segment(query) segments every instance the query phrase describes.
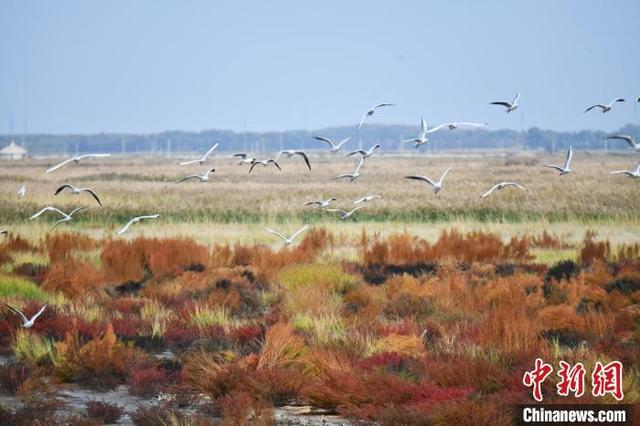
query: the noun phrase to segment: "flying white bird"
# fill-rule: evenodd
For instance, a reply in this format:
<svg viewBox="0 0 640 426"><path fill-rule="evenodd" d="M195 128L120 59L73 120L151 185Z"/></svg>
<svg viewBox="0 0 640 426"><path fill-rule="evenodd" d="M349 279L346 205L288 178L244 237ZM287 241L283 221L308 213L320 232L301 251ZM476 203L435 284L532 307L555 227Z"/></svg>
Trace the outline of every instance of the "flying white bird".
<svg viewBox="0 0 640 426"><path fill-rule="evenodd" d="M433 187L434 193L438 194L442 190L443 186L443 181L446 176L452 168L448 167L443 173L438 181L435 181L426 176L415 175L411 176L407 176L404 178L417 180L426 182Z"/></svg>
<svg viewBox="0 0 640 426"><path fill-rule="evenodd" d="M628 171L630 170L618 170L610 172L612 174L624 174L630 177L635 178L640 178L640 162L639 162L634 170Z"/></svg>
<svg viewBox="0 0 640 426"><path fill-rule="evenodd" d="M330 199L323 200L319 200L306 203L305 206L314 206L320 208L326 208L330 206L335 200L336 202L336 198L328 198Z"/></svg>
<svg viewBox="0 0 640 426"><path fill-rule="evenodd" d="M63 217L54 224L51 229L52 230L59 224L64 222L67 223L71 221L74 214L79 211L86 209L86 207L80 207L73 210L68 214L52 206L49 206L44 208L30 217L30 221L38 217L46 212L55 212L61 215Z"/></svg>
<svg viewBox="0 0 640 426"><path fill-rule="evenodd" d="M238 164L240 165L245 164L252 164L255 162L255 158L251 157L248 157L248 154L244 153L236 153L238 154L233 154L232 157L239 158L240 160Z"/></svg>
<svg viewBox="0 0 640 426"><path fill-rule="evenodd" d="M216 172L214 168L208 170L202 175L191 175L183 178L177 181L177 183L179 183L192 179L197 179L201 182L206 182L210 180L210 173Z"/></svg>
<svg viewBox="0 0 640 426"><path fill-rule="evenodd" d="M631 149L637 152L640 151L640 144L636 142L634 138L632 137L633 136L620 134L621 135L613 135L606 138L607 139L620 140L624 140L629 145Z"/></svg>
<svg viewBox="0 0 640 426"><path fill-rule="evenodd" d="M359 172L364 162L365 157L361 157L358 161L354 170L351 174L342 174L332 178L336 180L344 178L349 178L351 182L359 178L360 174Z"/></svg>
<svg viewBox="0 0 640 426"><path fill-rule="evenodd" d="M408 142L414 143L414 147L417 148L421 145L425 144L430 140L426 137L427 133L427 125L424 119L425 118L421 118L421 128L418 137L412 139L404 140L403 139L402 143L410 143Z"/></svg>
<svg viewBox="0 0 640 426"><path fill-rule="evenodd" d="M19 310L10 305L6 303L2 303L19 317L23 321L22 327L27 329L32 327L35 321L43 312L46 308L48 304L44 304L40 310L29 319Z"/></svg>
<svg viewBox="0 0 640 426"><path fill-rule="evenodd" d="M573 153L572 148L573 147L569 146L565 159L565 161L563 166L553 165L545 165L545 167L552 168L558 171L560 176L561 175L565 175L571 172L570 165L572 159Z"/></svg>
<svg viewBox="0 0 640 426"><path fill-rule="evenodd" d="M348 142L351 138L352 137L348 137L340 141L339 143L335 144L334 142L327 138L316 136L314 136L314 139L325 142L330 145L331 148L330 148L329 152L337 152L341 149L344 144Z"/></svg>
<svg viewBox="0 0 640 426"><path fill-rule="evenodd" d="M73 194L79 194L82 192L86 192L90 194L97 202L101 207L103 205L102 204L99 198L95 192L95 191L90 188L79 188L72 185L68 183L67 183L57 188L57 189L53 195L57 195L64 190L68 188L71 192Z"/></svg>
<svg viewBox="0 0 640 426"><path fill-rule="evenodd" d="M46 174L52 172L60 168L69 163L73 162L77 165L82 159L89 158L97 158L110 157L112 154L85 154L83 155L75 156L60 163L46 170Z"/></svg>
<svg viewBox="0 0 640 426"><path fill-rule="evenodd" d="M23 184L19 189L17 192L17 195L21 198L25 196L26 194L26 186Z"/></svg>
<svg viewBox="0 0 640 426"><path fill-rule="evenodd" d="M287 156L287 158L291 158L292 156L297 155L303 158L309 170L311 170L311 166L307 155L304 151L298 150L281 150L277 155L275 159L276 162L282 154Z"/></svg>
<svg viewBox="0 0 640 426"><path fill-rule="evenodd" d="M8 230L6 229L0 229L0 235L8 235Z"/></svg>
<svg viewBox="0 0 640 426"><path fill-rule="evenodd" d="M517 109L519 105L518 106L518 101L520 97L520 93L517 93L515 97L512 102L502 101L498 101L492 102L489 104L494 105L498 105L503 106L506 108L504 112L509 113Z"/></svg>
<svg viewBox="0 0 640 426"><path fill-rule="evenodd" d="M614 104L618 102L625 102L625 98L619 98L612 101L608 104L595 104L591 106L584 111L584 113L588 112L596 107L601 108L601 110L603 114L608 112L612 109Z"/></svg>
<svg viewBox="0 0 640 426"><path fill-rule="evenodd" d="M374 106L367 110L363 115L361 119L359 124L358 129L360 129L365 119L365 118L373 116L377 109L382 107L393 106L396 104L388 103L382 103Z"/></svg>
<svg viewBox="0 0 640 426"><path fill-rule="evenodd" d="M488 123L464 122L447 122L449 123L444 123L427 130L426 132L427 134L435 132L448 127L449 130L454 130L460 128L476 128L487 127Z"/></svg>
<svg viewBox="0 0 640 426"><path fill-rule="evenodd" d="M362 158L367 158L373 155L375 151L375 150L380 148L380 144L376 144L367 150L360 150L354 151L347 155L347 157L349 157L353 155L358 154L362 155Z"/></svg>
<svg viewBox="0 0 640 426"><path fill-rule="evenodd" d="M154 215L146 215L135 217L128 222L125 226L118 231L117 231L116 235L120 235L126 232L131 225L135 224L144 219L154 219L159 217L161 215L157 214L152 214Z"/></svg>
<svg viewBox="0 0 640 426"><path fill-rule="evenodd" d="M353 201L353 205L364 204L368 203L376 199L380 198L383 196L376 194L371 194L364 196Z"/></svg>
<svg viewBox="0 0 640 426"><path fill-rule="evenodd" d="M354 208L350 211L346 211L341 209L326 209L327 212L336 212L340 214L340 218L341 220L345 220L349 218L358 210L366 206L364 205L358 205L358 206Z"/></svg>
<svg viewBox="0 0 640 426"><path fill-rule="evenodd" d="M307 229L309 225L307 223L290 237L288 238L278 232L268 228L266 228L266 231L277 236L281 239L283 240L283 244L286 246L291 245L296 237Z"/></svg>
<svg viewBox="0 0 640 426"><path fill-rule="evenodd" d="M188 165L198 163L201 165L205 164L208 160L209 155L218 147L219 143L215 143L203 156L195 160L187 161L179 163L179 165Z"/></svg>
<svg viewBox="0 0 640 426"><path fill-rule="evenodd" d="M274 164L281 172L281 169L277 162L273 159L267 159L269 160L256 161L258 160L253 160L250 168L249 173L251 173L254 167L259 164L263 166L264 167L269 166L267 165L271 163Z"/></svg>
<svg viewBox="0 0 640 426"><path fill-rule="evenodd" d="M522 190L526 190L527 189L518 184L514 182L501 182L495 185L490 189L488 191L481 195L481 198L484 198L491 194L493 191L498 190L503 190L504 188L512 186Z"/></svg>

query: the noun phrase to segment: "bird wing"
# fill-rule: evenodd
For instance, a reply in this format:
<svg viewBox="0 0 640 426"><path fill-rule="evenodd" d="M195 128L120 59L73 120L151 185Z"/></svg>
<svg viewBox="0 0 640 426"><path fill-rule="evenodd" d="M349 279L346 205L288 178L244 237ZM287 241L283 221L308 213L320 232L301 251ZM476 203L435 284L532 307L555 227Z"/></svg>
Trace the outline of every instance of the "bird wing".
<svg viewBox="0 0 640 426"><path fill-rule="evenodd" d="M337 146L334 147L338 149L339 149L346 143L351 139L351 137L347 137L339 142Z"/></svg>
<svg viewBox="0 0 640 426"><path fill-rule="evenodd" d="M268 163L273 163L280 171L282 170L278 163L273 159L268 160Z"/></svg>
<svg viewBox="0 0 640 426"><path fill-rule="evenodd" d="M196 160L187 161L183 162L180 162L179 165L188 165L192 164L197 163L201 160L200 159L196 159Z"/></svg>
<svg viewBox="0 0 640 426"><path fill-rule="evenodd" d="M425 122L424 118L421 118L421 135L422 135L426 134L428 129L426 121Z"/></svg>
<svg viewBox="0 0 640 426"><path fill-rule="evenodd" d="M484 198L491 194L494 191L500 186L500 184L496 184L488 190L488 191L481 195L481 198Z"/></svg>
<svg viewBox="0 0 640 426"><path fill-rule="evenodd" d="M614 104L618 102L625 102L627 101L623 98L618 98L614 100L609 104L610 108Z"/></svg>
<svg viewBox="0 0 640 426"><path fill-rule="evenodd" d="M304 205L307 206L314 205L318 204L316 205L320 205L323 203L319 201L311 201L313 202L309 202Z"/></svg>
<svg viewBox="0 0 640 426"><path fill-rule="evenodd" d="M513 100L511 104L514 105L517 103L520 97L520 93L518 92Z"/></svg>
<svg viewBox="0 0 640 426"><path fill-rule="evenodd" d="M526 188L517 183L513 182L509 182L505 184L508 185L513 186L515 187L524 190L526 190Z"/></svg>
<svg viewBox="0 0 640 426"><path fill-rule="evenodd" d="M602 108L600 109L605 109L606 107L604 105L600 104L594 104L585 110L584 113L588 112L597 107Z"/></svg>
<svg viewBox="0 0 640 426"><path fill-rule="evenodd" d="M290 239L292 240L307 229L309 225L307 224L305 224L305 225L292 235Z"/></svg>
<svg viewBox="0 0 640 426"><path fill-rule="evenodd" d="M335 148L336 147L332 141L326 138L317 136L314 136L314 139L327 143L333 148Z"/></svg>
<svg viewBox="0 0 640 426"><path fill-rule="evenodd" d="M307 155L305 152L301 151L296 151L294 154L301 156L304 160L309 170L311 170L311 166Z"/></svg>
<svg viewBox="0 0 640 426"><path fill-rule="evenodd" d="M572 160L573 155L573 151L571 146L569 146L566 156L564 164L564 168L567 169L568 169L570 164Z"/></svg>
<svg viewBox="0 0 640 426"><path fill-rule="evenodd" d="M390 103L381 103L373 107L374 110L379 108L382 107L390 106L394 106L396 104Z"/></svg>
<svg viewBox="0 0 640 426"><path fill-rule="evenodd" d="M288 239L284 236L278 232L273 230L269 228L265 228L267 232L268 232L279 237L280 238L284 241L288 241Z"/></svg>
<svg viewBox="0 0 640 426"><path fill-rule="evenodd" d="M248 154L244 153L235 153L237 154L233 154L232 157L236 157L240 158L245 159L247 158Z"/></svg>
<svg viewBox="0 0 640 426"><path fill-rule="evenodd" d="M447 175L452 169L452 167L449 167L444 171L439 180L440 185L442 183L444 179Z"/></svg>
<svg viewBox="0 0 640 426"><path fill-rule="evenodd" d="M366 152L363 150L356 150L358 151L354 151L347 155L347 157L351 156L355 154L360 154L364 156L365 154L366 156Z"/></svg>
<svg viewBox="0 0 640 426"><path fill-rule="evenodd" d="M353 174L357 174L364 163L364 157L361 157L357 164Z"/></svg>
<svg viewBox="0 0 640 426"><path fill-rule="evenodd" d="M562 172L563 170L563 168L559 166L555 165L544 165L544 167L552 168L558 171Z"/></svg>
<svg viewBox="0 0 640 426"><path fill-rule="evenodd" d="M35 314L32 317L30 321L32 322L34 321L43 313L47 306L47 304L44 304L40 310Z"/></svg>
<svg viewBox="0 0 640 426"><path fill-rule="evenodd" d="M85 188L81 190L88 193L89 193L98 203L101 207L102 205L102 204L98 196L95 192L95 191L90 188Z"/></svg>
<svg viewBox="0 0 640 426"><path fill-rule="evenodd" d="M180 183L190 179L199 178L197 179L202 178L198 175L190 175L188 176L183 178L177 181L176 183Z"/></svg>
<svg viewBox="0 0 640 426"><path fill-rule="evenodd" d="M363 114L358 126L358 129L360 129L363 124L363 123L365 119L368 114L368 111Z"/></svg>
<svg viewBox="0 0 640 426"><path fill-rule="evenodd" d="M22 319L23 323L27 323L28 321L28 320L24 314L19 310L8 304L3 302L4 305L17 315Z"/></svg>
<svg viewBox="0 0 640 426"><path fill-rule="evenodd" d="M344 215L348 214L347 212L341 209L333 208L329 208L325 210L329 212L337 212L342 214L340 215Z"/></svg>
<svg viewBox="0 0 640 426"><path fill-rule="evenodd" d="M344 178L352 178L355 176L352 174L342 174L332 178L335 180L341 179Z"/></svg>
<svg viewBox="0 0 640 426"><path fill-rule="evenodd" d="M127 231L130 226L131 226L135 221L136 223L138 218L133 218L122 228L115 234L120 235Z"/></svg>
<svg viewBox="0 0 640 426"><path fill-rule="evenodd" d="M75 160L75 158L70 158L46 170L46 173L49 173L54 171Z"/></svg>
<svg viewBox="0 0 640 426"><path fill-rule="evenodd" d="M611 171L610 174L630 174L630 172L626 170L617 170L615 171Z"/></svg>
<svg viewBox="0 0 640 426"><path fill-rule="evenodd" d="M629 145L634 146L636 146L632 137L627 135L613 135L605 138L606 139L615 139L622 140L626 141Z"/></svg>
<svg viewBox="0 0 640 426"><path fill-rule="evenodd" d="M134 218L138 220L147 219L154 219L159 217L161 215L157 214L153 214L151 215L147 215L139 216L136 218Z"/></svg>
<svg viewBox="0 0 640 426"><path fill-rule="evenodd" d="M503 106L507 108L509 108L513 105L511 103L504 101L494 101L496 102L491 102L490 105L498 105Z"/></svg>
<svg viewBox="0 0 640 426"><path fill-rule="evenodd" d="M454 124L458 127L462 126L465 127L472 127L476 128L485 127L489 124L488 123L466 122L455 122L457 123L452 123Z"/></svg>
<svg viewBox="0 0 640 426"><path fill-rule="evenodd" d="M203 156L202 158L205 159L218 147L219 143L215 143Z"/></svg>
<svg viewBox="0 0 640 426"><path fill-rule="evenodd" d="M98 154L85 154L78 157L77 157L78 159L87 158L100 158L109 157L112 155L109 153L102 153Z"/></svg>
<svg viewBox="0 0 640 426"><path fill-rule="evenodd" d="M427 130L425 133L432 133L442 129L449 126L452 123L444 123Z"/></svg>
<svg viewBox="0 0 640 426"><path fill-rule="evenodd" d="M58 213L61 215L66 217L68 215L67 214L60 210L54 207L50 206L43 208L42 210L30 217L30 219L34 219L38 217L44 213L48 211L53 211Z"/></svg>
<svg viewBox="0 0 640 426"><path fill-rule="evenodd" d="M426 182L431 185L435 185L435 183L429 178L425 176L415 175L411 175L413 176L405 176L406 179L410 179L423 181Z"/></svg>
<svg viewBox="0 0 640 426"><path fill-rule="evenodd" d="M635 171L636 174L640 174L640 162L639 162L636 167L634 171Z"/></svg>
<svg viewBox="0 0 640 426"><path fill-rule="evenodd" d="M351 215L356 211L360 209L365 207L365 205L358 205L358 206L352 209L348 214Z"/></svg>
<svg viewBox="0 0 640 426"><path fill-rule="evenodd" d="M259 165L259 162L255 161L251 164L251 166L249 172L250 174L254 168L258 163Z"/></svg>
<svg viewBox="0 0 640 426"><path fill-rule="evenodd" d="M71 211L68 215L70 217L72 217L76 212L87 209L87 207L79 207Z"/></svg>
<svg viewBox="0 0 640 426"><path fill-rule="evenodd" d="M73 189L73 186L69 184L65 184L61 186L55 191L54 195L57 195L65 189L67 188L72 189Z"/></svg>

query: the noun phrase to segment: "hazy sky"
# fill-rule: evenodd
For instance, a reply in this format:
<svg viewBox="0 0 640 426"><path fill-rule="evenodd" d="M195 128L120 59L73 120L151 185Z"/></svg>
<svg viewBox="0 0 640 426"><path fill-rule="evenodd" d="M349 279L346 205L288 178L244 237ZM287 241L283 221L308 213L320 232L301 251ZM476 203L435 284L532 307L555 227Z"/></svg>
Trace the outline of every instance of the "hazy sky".
<svg viewBox="0 0 640 426"><path fill-rule="evenodd" d="M609 113L581 113L589 105L623 96L630 101L640 95L640 1L337 1L157 1L55 1L3 0L0 4L0 133L9 133L12 114L15 133L22 133L26 116L29 131L59 133L102 132L152 132L171 129L285 130L354 124L371 104L394 101L398 106L378 113L376 122L418 124L421 115L431 124L454 120L488 121L492 128L540 127L562 130L598 129L611 130L629 122L640 122L640 106L636 114L633 102L618 105ZM508 115L487 102L511 98L521 91L521 110Z"/></svg>

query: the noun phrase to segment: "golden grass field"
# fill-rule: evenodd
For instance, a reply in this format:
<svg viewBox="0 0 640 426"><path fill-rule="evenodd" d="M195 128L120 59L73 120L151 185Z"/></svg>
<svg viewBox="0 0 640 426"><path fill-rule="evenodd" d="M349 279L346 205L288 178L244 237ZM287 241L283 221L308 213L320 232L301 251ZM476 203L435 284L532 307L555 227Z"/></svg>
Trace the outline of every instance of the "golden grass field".
<svg viewBox="0 0 640 426"><path fill-rule="evenodd" d="M36 236L48 230L54 218L43 218L30 222L27 217L48 204L68 210L85 205L91 210L80 212L70 227L95 236L109 235L132 216L159 212L160 220L147 222L131 229L131 235L188 236L203 242L252 241L270 241L270 236L261 232L265 225L288 232L303 223L318 223L339 234L358 232L362 229L387 234L403 230L432 240L444 229L454 227L461 230L484 229L506 236L545 230L570 239L581 240L587 228L596 230L600 236L621 242L638 240L640 235L639 218L636 202L640 197L640 185L633 179L607 173L612 170L634 168L637 157L630 155L594 155L577 152L573 166L575 173L561 177L541 165L562 162L562 154L553 157L539 154L471 157L423 155L375 155L367 160L360 179L354 182L332 180L333 176L351 171L354 161L339 154L311 153L312 171L307 170L300 158L280 158L283 171L259 166L249 175L247 165L239 166L229 155L217 154L207 165L178 166L175 158L118 158L89 160L45 175L44 170L59 159L29 160L25 162L5 162L1 164L0 223L28 236ZM351 209L353 199L370 192L383 195L344 223L334 214L303 206L308 201L333 197L338 199L334 207ZM104 207L100 208L90 196L64 193L54 197L54 188L65 182L94 188L102 199ZM424 183L403 179L405 175L422 174L436 179L450 165L453 169L445 181L445 188L437 196ZM478 196L500 180L515 180L527 188L526 192L508 189L481 200ZM174 183L181 177L202 172L208 167L216 168L215 177L209 182ZM15 193L23 182L27 188L27 196L21 199Z"/></svg>

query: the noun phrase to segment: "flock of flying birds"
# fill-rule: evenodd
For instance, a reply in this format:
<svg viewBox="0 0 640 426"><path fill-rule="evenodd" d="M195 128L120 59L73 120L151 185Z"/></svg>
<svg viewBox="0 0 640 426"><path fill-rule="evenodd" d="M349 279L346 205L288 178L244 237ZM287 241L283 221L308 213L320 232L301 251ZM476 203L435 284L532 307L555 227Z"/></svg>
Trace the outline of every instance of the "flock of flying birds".
<svg viewBox="0 0 640 426"><path fill-rule="evenodd" d="M304 150L282 150L273 158L257 159L246 153L238 153L231 156L239 160L239 165L249 165L250 174L258 164L264 167L271 165L282 171L278 161L283 156L290 158L297 156L302 158L310 171L312 167L307 154ZM428 135L444 129L454 130L460 128L484 128L488 123L464 122L448 122L429 128L423 117L420 123L420 130L417 137L401 141L405 143L412 143L417 148L429 142ZM337 213L342 220L348 219L357 211L382 195L370 194L353 201L354 206L351 210L332 208L335 198L308 202L305 206L313 206L329 212ZM351 151L346 157L357 157L353 171L335 176L335 180L348 180L352 182L360 177L360 171L367 159L380 149L380 145L376 144L366 150ZM46 206L28 219L33 220L47 213L55 213L59 219L52 225L52 230L62 223L69 224L76 213L86 209L86 207L79 207L67 213L53 206ZM102 207L102 203L97 193L92 188L76 187L68 182L55 189L54 196L66 191L76 195L84 193L88 194ZM452 168L448 167L437 180L421 175L411 175L404 178L423 182L431 186L436 195L443 189L444 180ZM68 164L77 164L84 159L108 157L112 154L85 154L70 158L46 170L50 174ZM574 151L569 146L563 165L544 165L557 171L559 175L565 175L571 172L571 163ZM45 309L45 305L29 319L21 311L5 303L22 321L23 328L30 328ZM315 136L316 140L326 143L331 153L339 152L352 138L348 137L337 142L325 137ZM219 144L217 142L199 158L178 163L182 166L197 165L204 166ZM309 225L305 225L289 237L267 227L266 231L280 238L285 246L291 245L297 237L307 229ZM503 181L496 184L479 197L484 198L496 191L511 187L522 190L527 190L517 182ZM117 231L115 235L122 235L133 225L143 220L155 219L161 216L157 213L138 216L133 218ZM634 152L640 152L640 144L630 135L619 134L610 136L605 139L625 141ZM216 169L210 168L200 175L196 174L189 175L177 181L178 184L187 181L207 182ZM489 104L504 107L507 114L519 108L520 92L510 101L496 101ZM586 113L597 108L604 114L612 110L617 103L625 102L625 98L617 98L607 104L595 104L583 111ZM367 110L362 116L357 128L359 130L367 119L372 117L380 108L395 106L391 103L380 103ZM633 178L640 178L640 161L633 170L617 170L609 173L613 174L624 174ZM19 197L25 197L27 187L23 185L18 191ZM7 229L0 229L0 235L9 233ZM640 103L640 97L636 97L635 103Z"/></svg>

